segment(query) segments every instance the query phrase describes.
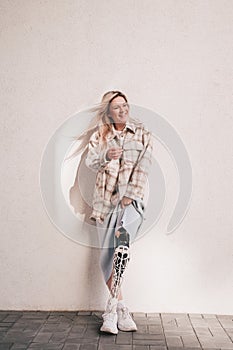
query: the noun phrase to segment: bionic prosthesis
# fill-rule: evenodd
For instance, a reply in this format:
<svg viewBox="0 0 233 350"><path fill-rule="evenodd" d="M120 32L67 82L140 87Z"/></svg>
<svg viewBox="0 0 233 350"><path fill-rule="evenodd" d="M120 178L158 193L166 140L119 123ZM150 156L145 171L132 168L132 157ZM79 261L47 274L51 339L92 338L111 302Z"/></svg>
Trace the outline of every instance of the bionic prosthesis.
<svg viewBox="0 0 233 350"><path fill-rule="evenodd" d="M102 315L104 321L102 326L100 329L101 331L110 333L117 334L119 329L123 331L136 331L137 327L129 312L127 307L124 306L124 302L118 301L118 297L123 279L123 275L130 259L129 247L130 235L122 225L115 233L115 237L116 247L114 252L113 263L113 269L110 293L105 313Z"/></svg>
<svg viewBox="0 0 233 350"><path fill-rule="evenodd" d="M113 272L110 291L111 289L111 295L110 297L114 298L118 298L118 297L123 279L123 275L128 264L130 259L130 253L129 248L130 236L128 232L126 231L124 227L120 227L115 233L116 248L115 249L113 260Z"/></svg>

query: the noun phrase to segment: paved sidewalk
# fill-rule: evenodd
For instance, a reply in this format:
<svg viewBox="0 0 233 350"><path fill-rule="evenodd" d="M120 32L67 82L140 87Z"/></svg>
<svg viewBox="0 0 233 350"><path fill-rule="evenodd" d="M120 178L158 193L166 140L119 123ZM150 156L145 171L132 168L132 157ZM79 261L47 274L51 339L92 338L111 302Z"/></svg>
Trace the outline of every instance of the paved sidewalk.
<svg viewBox="0 0 233 350"><path fill-rule="evenodd" d="M52 312L30 311L0 311L0 348L5 350L9 349L13 350L17 349L66 350L152 350L217 349L233 349L233 316L221 315L183 314L153 313L134 313L133 315L138 327L138 332L119 332L117 336L100 333L99 329L102 323L101 312Z"/></svg>

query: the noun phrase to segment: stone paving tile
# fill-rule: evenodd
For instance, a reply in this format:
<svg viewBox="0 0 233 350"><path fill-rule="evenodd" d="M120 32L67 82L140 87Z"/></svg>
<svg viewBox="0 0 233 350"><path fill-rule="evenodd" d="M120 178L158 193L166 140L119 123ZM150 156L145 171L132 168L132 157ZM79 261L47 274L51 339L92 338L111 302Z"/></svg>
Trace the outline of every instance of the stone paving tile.
<svg viewBox="0 0 233 350"><path fill-rule="evenodd" d="M213 319L216 319L217 318L215 314L202 314L203 319L204 318L206 318L211 319L209 318Z"/></svg>
<svg viewBox="0 0 233 350"><path fill-rule="evenodd" d="M84 334L85 337L96 337L96 335L100 334L100 325L96 324L88 324L86 327Z"/></svg>
<svg viewBox="0 0 233 350"><path fill-rule="evenodd" d="M164 325L164 331L166 334L175 335L176 333L193 334L194 334L194 330L193 327L178 326L174 325L170 326L168 325ZM202 327L201 329L203 329Z"/></svg>
<svg viewBox="0 0 233 350"><path fill-rule="evenodd" d="M137 332L133 333L133 341L141 339L139 340L155 340L164 341L165 339L164 335L162 333L160 334L139 334Z"/></svg>
<svg viewBox="0 0 233 350"><path fill-rule="evenodd" d="M63 316L67 318L73 318L77 316L78 315L78 311L52 311L48 312L48 315L51 316L55 316L59 317L58 316L62 317Z"/></svg>
<svg viewBox="0 0 233 350"><path fill-rule="evenodd" d="M132 350L132 346L130 345L111 345L111 347L110 349L108 344L100 344L98 348L98 350Z"/></svg>
<svg viewBox="0 0 233 350"><path fill-rule="evenodd" d="M147 315L147 319L148 318L152 317L160 320L161 323L161 313L150 313L150 312L145 315Z"/></svg>
<svg viewBox="0 0 233 350"><path fill-rule="evenodd" d="M171 329L175 327L175 329L178 325L177 324L176 318L174 316L170 315L161 314L162 322L164 329Z"/></svg>
<svg viewBox="0 0 233 350"><path fill-rule="evenodd" d="M60 331L62 332L57 332L53 333L50 339L49 340L50 343L65 342L67 338L68 334L68 332Z"/></svg>
<svg viewBox="0 0 233 350"><path fill-rule="evenodd" d="M21 318L24 319L32 319L34 320L38 319L38 320L42 319L46 319L50 313L50 312L31 311L24 311Z"/></svg>
<svg viewBox="0 0 233 350"><path fill-rule="evenodd" d="M16 342L28 344L33 340L34 336L29 334L24 334L24 332L12 331L10 330L3 339L2 341L5 342Z"/></svg>
<svg viewBox="0 0 233 350"><path fill-rule="evenodd" d="M190 347L181 347L183 348L179 347L169 347L168 350L200 350L200 348ZM210 350L217 350L215 349L207 349Z"/></svg>
<svg viewBox="0 0 233 350"><path fill-rule="evenodd" d="M71 327L70 333L68 334L73 335L71 334L75 335L74 334L78 337L83 337L85 332L86 332L87 326L88 325L83 324L81 325L73 324Z"/></svg>
<svg viewBox="0 0 233 350"><path fill-rule="evenodd" d="M32 323L34 322L28 323L24 323L16 322L11 328L11 330L19 331L23 332L30 331L35 334L40 330L42 326L37 324Z"/></svg>
<svg viewBox="0 0 233 350"><path fill-rule="evenodd" d="M52 336L54 334L50 332L49 333L45 333L45 332L43 333L39 333L36 335L37 336L33 338L33 342L44 343L50 342L49 341Z"/></svg>
<svg viewBox="0 0 233 350"><path fill-rule="evenodd" d="M192 325L189 318L176 318L177 326L180 327L185 327L187 329L192 329Z"/></svg>
<svg viewBox="0 0 233 350"><path fill-rule="evenodd" d="M58 315L54 314L53 315L49 315L46 321L48 323L60 323L62 315Z"/></svg>
<svg viewBox="0 0 233 350"><path fill-rule="evenodd" d="M0 332L0 344L2 342L5 337L7 333L7 331L3 331L5 332Z"/></svg>
<svg viewBox="0 0 233 350"><path fill-rule="evenodd" d="M222 327L221 323L216 319L207 319L207 324L210 329L221 329Z"/></svg>
<svg viewBox="0 0 233 350"><path fill-rule="evenodd" d="M18 313L11 313L13 314L9 314L1 321L4 323L8 322L12 323L17 321L21 316L22 318L22 314Z"/></svg>
<svg viewBox="0 0 233 350"><path fill-rule="evenodd" d="M193 327L205 327L203 328L207 327L208 329L208 320L203 318L201 319L191 319L191 323Z"/></svg>
<svg viewBox="0 0 233 350"><path fill-rule="evenodd" d="M101 335L99 339L99 345L108 345L110 346L115 345L116 341L116 335L111 335L107 333L101 333Z"/></svg>
<svg viewBox="0 0 233 350"><path fill-rule="evenodd" d="M0 332L4 332L9 330L14 324L13 322L9 323L5 323L1 322L0 325Z"/></svg>
<svg viewBox="0 0 233 350"><path fill-rule="evenodd" d="M212 338L208 337L202 337L200 338L199 338L201 345L204 348L224 348L233 349L233 343L229 340L230 341L222 339L217 339L213 337Z"/></svg>
<svg viewBox="0 0 233 350"><path fill-rule="evenodd" d="M26 349L30 350L34 349L33 350L37 349L35 350L63 350L61 349L65 346L64 345L63 343L56 343L52 344L44 343L38 344L40 343L31 343L29 347Z"/></svg>
<svg viewBox="0 0 233 350"><path fill-rule="evenodd" d="M224 329L224 330L228 335L231 339L232 341L233 335L233 329L226 329L228 328Z"/></svg>
<svg viewBox="0 0 233 350"><path fill-rule="evenodd" d="M135 318L134 316L134 319L137 325L156 325L154 326L158 325L157 326L161 325L161 322L158 320L154 318Z"/></svg>
<svg viewBox="0 0 233 350"><path fill-rule="evenodd" d="M218 317L218 319L223 328L233 329L233 318L222 318Z"/></svg>
<svg viewBox="0 0 233 350"><path fill-rule="evenodd" d="M39 328L41 333L46 333L51 332L51 333L56 331L59 325L60 324L54 323L56 324L51 323L47 324L49 323L45 324L44 324L40 327Z"/></svg>
<svg viewBox="0 0 233 350"><path fill-rule="evenodd" d="M225 338L229 339L229 336L224 329L211 329L210 327L210 332L214 338Z"/></svg>
<svg viewBox="0 0 233 350"><path fill-rule="evenodd" d="M157 339L159 340L153 339L135 339L137 340L133 340L133 345L151 345L162 346L166 346L166 342L163 340Z"/></svg>
<svg viewBox="0 0 233 350"><path fill-rule="evenodd" d="M146 315L148 314L141 312L133 312L132 314L134 318L146 318Z"/></svg>
<svg viewBox="0 0 233 350"><path fill-rule="evenodd" d="M87 316L83 315L84 316L79 316L75 318L74 323L77 324L94 324L98 323L101 324L102 322L103 321L96 316L94 315Z"/></svg>
<svg viewBox="0 0 233 350"><path fill-rule="evenodd" d="M149 326L148 326L145 324L142 325L137 323L137 333L149 333Z"/></svg>
<svg viewBox="0 0 233 350"><path fill-rule="evenodd" d="M195 335L195 334L191 335L183 335L181 336L183 344L184 344L184 347L192 347L201 348L201 346L196 336Z"/></svg>
<svg viewBox="0 0 233 350"><path fill-rule="evenodd" d="M92 315L92 312L90 311L78 311L78 316L82 316L80 315L84 316L88 316Z"/></svg>
<svg viewBox="0 0 233 350"><path fill-rule="evenodd" d="M148 315L145 319L151 321L153 321L159 324L161 324L161 318L156 316L153 316L149 314Z"/></svg>
<svg viewBox="0 0 233 350"><path fill-rule="evenodd" d="M95 344L97 343L99 338L98 337L98 336L90 338L85 338L85 337L83 338L77 337L74 335L75 336L70 336L70 335L66 338L66 342L67 344L71 343L82 344L86 343L84 344L90 343Z"/></svg>
<svg viewBox="0 0 233 350"><path fill-rule="evenodd" d="M72 323L73 320L78 317L76 314L72 314L70 313L66 315L61 315L60 318L60 322L65 323L63 324L68 324Z"/></svg>
<svg viewBox="0 0 233 350"><path fill-rule="evenodd" d="M65 344L63 348L61 349L64 350L79 350L81 345L79 344Z"/></svg>
<svg viewBox="0 0 233 350"><path fill-rule="evenodd" d="M81 345L80 348L80 350L97 350L98 348L98 344L84 344L86 345Z"/></svg>
<svg viewBox="0 0 233 350"><path fill-rule="evenodd" d="M158 334L163 333L163 330L162 325L148 325L148 333L153 334ZM145 333L147 332L142 332ZM139 333L138 331L137 333Z"/></svg>
<svg viewBox="0 0 233 350"><path fill-rule="evenodd" d="M199 337L205 336L209 337L212 337L212 333L211 333L209 328L195 327L195 332L198 338Z"/></svg>
<svg viewBox="0 0 233 350"><path fill-rule="evenodd" d="M150 347L147 345L133 345L133 350L150 350Z"/></svg>
<svg viewBox="0 0 233 350"><path fill-rule="evenodd" d="M116 339L116 344L123 345L128 345L132 344L133 336L133 332L123 332L119 331L117 336Z"/></svg>
<svg viewBox="0 0 233 350"><path fill-rule="evenodd" d="M9 314L6 312L0 312L0 322L4 320L4 318Z"/></svg>
<svg viewBox="0 0 233 350"><path fill-rule="evenodd" d="M186 335L195 335L194 330L192 329L187 329L181 328L183 329L176 328L178 329L167 330L166 328L164 331L166 337L171 336L177 336L181 335L179 336Z"/></svg>
<svg viewBox="0 0 233 350"><path fill-rule="evenodd" d="M202 314L194 313L190 313L188 314L190 318L203 318Z"/></svg>
<svg viewBox="0 0 233 350"><path fill-rule="evenodd" d="M233 316L225 315L166 313L132 313L138 327L138 332L125 332L119 331L118 335L111 335L100 332L100 327L102 323L102 315L103 311L78 311L70 312L60 311L56 312L25 311L2 311L0 314L0 349L8 350L41 350L110 350L181 350L210 350L217 349L222 350L233 349Z"/></svg>
<svg viewBox="0 0 233 350"><path fill-rule="evenodd" d="M183 347L183 343L181 337L179 336L166 336L166 339L167 345L169 348L172 347Z"/></svg>
<svg viewBox="0 0 233 350"><path fill-rule="evenodd" d="M93 311L92 310L91 315L93 315L97 317L102 318L103 311Z"/></svg>
<svg viewBox="0 0 233 350"><path fill-rule="evenodd" d="M28 345L20 343L14 343L14 345L9 349L12 350L26 350L28 347Z"/></svg>
<svg viewBox="0 0 233 350"><path fill-rule="evenodd" d="M13 344L14 343L0 343L0 350L7 350L11 348Z"/></svg>

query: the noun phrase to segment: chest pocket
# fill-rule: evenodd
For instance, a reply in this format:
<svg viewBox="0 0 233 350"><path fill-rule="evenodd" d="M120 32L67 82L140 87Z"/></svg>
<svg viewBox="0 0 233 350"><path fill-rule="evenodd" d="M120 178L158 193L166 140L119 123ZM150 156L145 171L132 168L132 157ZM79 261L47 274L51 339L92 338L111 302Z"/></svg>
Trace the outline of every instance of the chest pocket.
<svg viewBox="0 0 233 350"><path fill-rule="evenodd" d="M133 163L137 162L138 159L140 154L143 149L143 144L137 141L130 141L125 143L123 149L123 157L126 162L133 162Z"/></svg>

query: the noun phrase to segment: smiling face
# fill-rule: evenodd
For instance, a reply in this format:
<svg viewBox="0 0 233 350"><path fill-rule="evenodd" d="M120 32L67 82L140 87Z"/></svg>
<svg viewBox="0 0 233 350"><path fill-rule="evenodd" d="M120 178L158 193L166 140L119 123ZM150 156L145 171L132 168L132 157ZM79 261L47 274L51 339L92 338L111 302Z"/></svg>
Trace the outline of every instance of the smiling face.
<svg viewBox="0 0 233 350"><path fill-rule="evenodd" d="M115 128L118 130L122 130L125 126L126 123L128 119L129 113L129 106L128 104L122 96L118 96L112 100L109 107L109 115L112 119L114 123Z"/></svg>

